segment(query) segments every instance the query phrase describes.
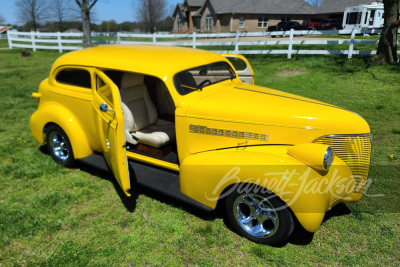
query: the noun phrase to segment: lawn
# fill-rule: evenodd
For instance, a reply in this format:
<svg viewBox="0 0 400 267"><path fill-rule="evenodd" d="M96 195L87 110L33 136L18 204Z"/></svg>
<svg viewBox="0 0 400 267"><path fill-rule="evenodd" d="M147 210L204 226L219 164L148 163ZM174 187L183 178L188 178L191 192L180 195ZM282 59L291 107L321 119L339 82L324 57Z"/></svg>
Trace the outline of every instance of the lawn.
<svg viewBox="0 0 400 267"><path fill-rule="evenodd" d="M8 48L9 47L8 43L8 39L0 39L0 48Z"/></svg>
<svg viewBox="0 0 400 267"><path fill-rule="evenodd" d="M290 61L284 56L248 56L256 75L255 83L331 103L356 112L368 120L372 127L374 138L370 176L372 183L361 202L335 206L327 215L320 229L313 235L298 228L286 246L277 248L255 244L237 235L226 226L220 212L203 213L172 200L141 188L136 189L137 195L130 199L122 195L113 177L86 167L67 169L57 165L39 144L31 137L29 129L29 118L37 106L37 101L31 97L41 80L47 77L52 63L60 54L56 52L43 51L33 52L34 57L20 58L20 49L0 50L0 91L1 95L0 134L0 266L38 265L43 266L72 266L193 265L292 265L296 264L317 265L400 265L400 207L399 181L400 173L400 93L399 66L385 66L371 65L369 57L358 57L348 61L345 56L296 56Z"/></svg>

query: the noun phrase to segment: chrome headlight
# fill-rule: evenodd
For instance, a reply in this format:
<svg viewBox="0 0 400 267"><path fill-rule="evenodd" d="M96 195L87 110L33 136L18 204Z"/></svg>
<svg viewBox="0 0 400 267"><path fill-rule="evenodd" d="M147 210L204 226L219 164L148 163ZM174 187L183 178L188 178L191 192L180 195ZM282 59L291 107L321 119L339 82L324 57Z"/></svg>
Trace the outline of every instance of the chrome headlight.
<svg viewBox="0 0 400 267"><path fill-rule="evenodd" d="M328 147L325 153L324 157L323 166L324 164L324 169L327 170L330 168L333 162L334 158L334 153L331 147Z"/></svg>
<svg viewBox="0 0 400 267"><path fill-rule="evenodd" d="M334 153L332 148L327 145L318 144L312 143L305 144L301 144L293 146L288 148L287 153L291 156L295 158L305 164L313 168L324 171L328 171L333 163L334 159Z"/></svg>

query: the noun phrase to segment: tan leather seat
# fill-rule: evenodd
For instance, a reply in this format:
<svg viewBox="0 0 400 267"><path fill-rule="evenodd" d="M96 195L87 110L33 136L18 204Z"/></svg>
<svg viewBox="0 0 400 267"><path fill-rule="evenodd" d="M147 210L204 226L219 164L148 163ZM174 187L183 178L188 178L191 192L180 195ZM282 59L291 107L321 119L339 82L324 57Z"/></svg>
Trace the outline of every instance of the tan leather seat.
<svg viewBox="0 0 400 267"><path fill-rule="evenodd" d="M130 73L126 73L122 76L120 92L122 101L121 104L124 117L125 131L126 142L134 144L142 143L157 148L167 144L175 140L175 124L171 122L159 119L156 109L150 98L146 85L143 84L144 76Z"/></svg>

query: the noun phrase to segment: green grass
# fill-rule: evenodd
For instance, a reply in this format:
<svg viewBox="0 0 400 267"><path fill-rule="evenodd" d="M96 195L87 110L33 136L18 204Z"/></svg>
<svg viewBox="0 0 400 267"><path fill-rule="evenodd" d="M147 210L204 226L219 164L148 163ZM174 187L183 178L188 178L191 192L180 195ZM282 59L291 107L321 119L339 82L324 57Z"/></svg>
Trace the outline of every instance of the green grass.
<svg viewBox="0 0 400 267"><path fill-rule="evenodd" d="M321 35L312 35L307 37L312 38L334 38L345 39L349 39L350 41L351 36L347 34L348 35L340 34L325 34ZM357 35L356 34L355 39L368 40L378 40L380 39L380 35L378 34L373 34L371 35L364 36L362 35ZM400 35L399 34L397 39L399 40Z"/></svg>
<svg viewBox="0 0 400 267"><path fill-rule="evenodd" d="M0 48L8 48L9 47L8 43L8 39L0 39Z"/></svg>
<svg viewBox="0 0 400 267"><path fill-rule="evenodd" d="M298 230L286 246L279 248L257 245L237 235L227 228L219 213L205 214L143 189L138 190L138 195L130 199L123 196L113 178L89 168L77 169L66 169L56 164L30 135L29 118L37 106L37 101L31 97L41 80L47 77L52 63L60 54L56 52L33 52L34 57L20 58L20 49L10 50L0 50L0 91L1 95L0 132L0 265L5 266L73 266L190 265L292 265L296 264L313 265L398 265L400 260L399 246L400 228L399 204L400 112L399 66L372 66L368 57L360 57L350 60L340 56L297 56L287 61L284 56L254 56L248 57L255 71L257 84L317 99L347 108L364 116L370 122L374 135L374 142L370 177L374 180L367 194L385 194L385 197L365 197L358 203L337 206L329 212L320 229L313 235ZM275 75L293 69L301 69L300 75L289 77Z"/></svg>

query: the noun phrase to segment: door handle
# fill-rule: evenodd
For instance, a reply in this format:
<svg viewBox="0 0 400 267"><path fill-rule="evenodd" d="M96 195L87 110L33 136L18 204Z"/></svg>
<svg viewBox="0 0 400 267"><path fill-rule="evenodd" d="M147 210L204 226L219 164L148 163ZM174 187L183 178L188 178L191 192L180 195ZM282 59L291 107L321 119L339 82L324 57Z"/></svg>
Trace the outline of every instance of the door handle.
<svg viewBox="0 0 400 267"><path fill-rule="evenodd" d="M110 112L115 113L115 111L109 109L107 105L107 104L104 103L100 105L100 111L105 112Z"/></svg>

